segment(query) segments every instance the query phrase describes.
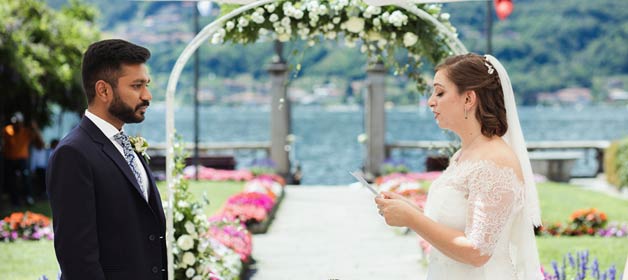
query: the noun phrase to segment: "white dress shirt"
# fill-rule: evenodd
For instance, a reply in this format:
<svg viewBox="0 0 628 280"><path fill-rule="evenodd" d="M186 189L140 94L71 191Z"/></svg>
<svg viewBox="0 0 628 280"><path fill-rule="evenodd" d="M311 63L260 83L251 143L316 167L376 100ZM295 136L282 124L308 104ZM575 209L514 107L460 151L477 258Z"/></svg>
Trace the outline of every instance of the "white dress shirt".
<svg viewBox="0 0 628 280"><path fill-rule="evenodd" d="M118 134L120 131L111 124L85 109L85 116L91 120L103 133L112 143L117 149L125 159L123 148L114 138L114 135ZM142 188L144 192L144 198L147 199L148 197L148 191L149 185L147 172L141 161L136 153L133 153L134 160L137 167L142 167L137 169L140 173L142 184Z"/></svg>

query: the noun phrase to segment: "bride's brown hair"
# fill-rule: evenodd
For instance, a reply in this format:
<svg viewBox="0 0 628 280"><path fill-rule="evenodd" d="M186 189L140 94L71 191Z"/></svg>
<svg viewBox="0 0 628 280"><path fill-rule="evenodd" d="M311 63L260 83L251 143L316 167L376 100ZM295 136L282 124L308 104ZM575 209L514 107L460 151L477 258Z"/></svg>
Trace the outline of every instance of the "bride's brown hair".
<svg viewBox="0 0 628 280"><path fill-rule="evenodd" d="M457 87L460 94L470 90L475 91L478 101L475 117L480 122L482 134L488 137L495 135L502 137L508 129L504 98L500 80L498 75L491 64L482 56L470 53L466 54L450 57L436 67L434 71L445 70L446 75Z"/></svg>

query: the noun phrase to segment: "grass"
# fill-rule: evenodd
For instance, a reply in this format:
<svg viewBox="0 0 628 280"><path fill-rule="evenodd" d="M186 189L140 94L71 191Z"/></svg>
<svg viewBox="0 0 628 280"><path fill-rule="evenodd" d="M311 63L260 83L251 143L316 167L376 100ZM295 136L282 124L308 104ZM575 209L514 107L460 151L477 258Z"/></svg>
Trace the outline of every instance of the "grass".
<svg viewBox="0 0 628 280"><path fill-rule="evenodd" d="M11 243L0 242L0 279L23 280L33 280L37 279L43 275L47 276L51 279L55 279L59 270L54 251L54 246L52 241L43 240L39 241L19 241ZM205 212L208 216L217 212L227 199L227 198L243 190L244 182L204 182L190 181L190 185L189 189L194 198L201 199L205 193L210 200L210 204L205 207ZM51 212L48 201L42 201L37 201L33 206L14 209L13 211L30 211L44 214L50 218ZM167 198L165 182L159 182L158 187L163 200ZM11 209L3 209L1 218L7 216L12 212Z"/></svg>
<svg viewBox="0 0 628 280"><path fill-rule="evenodd" d="M572 185L555 183L543 183L538 185L538 189L542 213L542 219L544 223L563 222L567 222L571 213L578 209L594 207L606 213L608 217L609 221L628 222L628 201L616 198L597 192L586 190Z"/></svg>
<svg viewBox="0 0 628 280"><path fill-rule="evenodd" d="M217 212L223 205L226 200L231 196L243 190L244 184L243 182L214 182L190 181L189 190L192 195L193 199L199 200L199 201L203 199L203 195L206 195L210 203L205 208L205 214L209 216ZM167 200L166 183L161 181L158 185L159 190L163 200Z"/></svg>
<svg viewBox="0 0 628 280"><path fill-rule="evenodd" d="M593 258L597 258L600 265L600 270L605 271L613 264L617 267L617 280L624 269L628 255L628 238L603 238L587 236L575 237L569 237L565 236L559 237L547 237L537 237L537 243L541 260L541 264L545 267L546 271L553 271L551 264L552 260L558 261L559 267L562 263L563 256L570 252L575 256L575 252L589 250L589 260L591 264L593 262Z"/></svg>
<svg viewBox="0 0 628 280"><path fill-rule="evenodd" d="M56 280L56 276L59 270L55 256L53 242L48 240L34 241L24 241L21 240L11 243L0 242L0 271L0 278L4 279L21 280L35 280L44 275Z"/></svg>

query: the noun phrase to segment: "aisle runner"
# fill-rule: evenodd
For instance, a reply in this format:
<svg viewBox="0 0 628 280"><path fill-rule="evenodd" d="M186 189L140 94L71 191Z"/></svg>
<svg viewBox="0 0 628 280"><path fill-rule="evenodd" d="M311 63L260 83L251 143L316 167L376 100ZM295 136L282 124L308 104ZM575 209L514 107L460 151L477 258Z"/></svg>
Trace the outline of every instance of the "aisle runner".
<svg viewBox="0 0 628 280"><path fill-rule="evenodd" d="M418 242L415 234L400 235L387 226L378 214L371 194L367 190L348 187L310 186L287 187L286 196L268 233L254 236L253 245L253 256L257 261L257 271L253 275L252 280L268 280L297 279L301 280L354 279L366 280L371 279L425 279L425 269L421 264Z"/></svg>

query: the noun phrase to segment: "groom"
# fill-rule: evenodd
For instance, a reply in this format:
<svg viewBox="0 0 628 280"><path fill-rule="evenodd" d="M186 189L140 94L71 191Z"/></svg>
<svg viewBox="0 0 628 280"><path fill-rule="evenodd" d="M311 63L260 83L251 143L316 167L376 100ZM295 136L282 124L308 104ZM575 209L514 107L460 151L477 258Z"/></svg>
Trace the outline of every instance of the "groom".
<svg viewBox="0 0 628 280"><path fill-rule="evenodd" d="M160 196L146 161L134 151L123 129L124 123L141 123L152 96L148 88L150 80L145 63L151 54L146 48L121 40L114 39L96 42L89 47L83 57L82 70L83 86L87 97L88 107L81 121L60 143L51 157L46 178L52 211L55 237L54 242L56 254L62 273L61 279L97 280L104 279L167 279L166 267L165 219Z"/></svg>

